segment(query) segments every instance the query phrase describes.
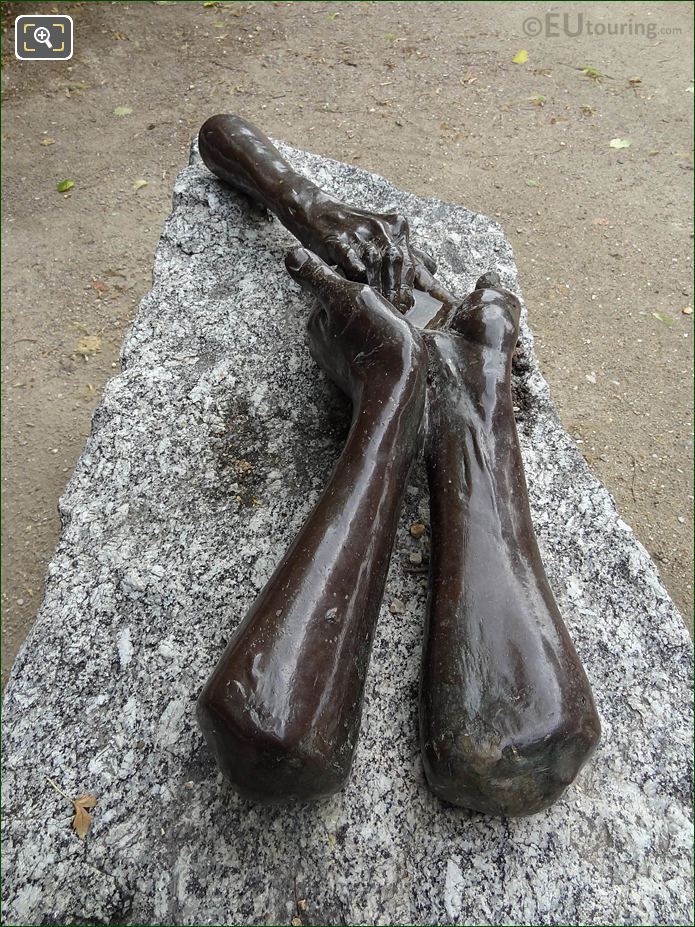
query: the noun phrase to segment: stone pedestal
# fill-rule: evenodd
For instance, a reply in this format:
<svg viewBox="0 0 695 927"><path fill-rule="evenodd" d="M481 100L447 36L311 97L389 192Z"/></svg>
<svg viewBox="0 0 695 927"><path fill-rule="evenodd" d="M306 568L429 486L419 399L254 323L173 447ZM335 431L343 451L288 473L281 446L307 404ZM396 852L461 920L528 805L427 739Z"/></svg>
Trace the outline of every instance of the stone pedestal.
<svg viewBox="0 0 695 927"><path fill-rule="evenodd" d="M8 924L520 924L690 924L690 640L649 558L557 419L525 323L515 370L516 403L535 526L551 583L594 688L604 727L599 752L561 802L545 813L519 820L497 820L442 805L424 784L417 737L417 692L427 575L414 571L407 555L427 542L410 538L408 525L429 519L423 471L414 472L407 494L373 653L360 743L349 787L335 798L307 806L261 808L243 802L221 781L195 723L195 699L229 636L314 504L339 451L349 420L347 407L310 359L303 330L309 305L284 272L282 259L292 237L277 223L222 187L194 155L175 185L174 206L157 251L152 290L144 299L122 350L123 372L107 385L86 447L61 501L62 536L50 565L45 601L7 687L4 720L4 922ZM462 208L405 194L375 175L282 146L295 165L336 195L371 208L396 207L410 216L414 240L436 256L444 284L463 294L485 270L497 269L505 285L519 292L511 250L497 224ZM73 797L89 791L98 797L89 836L82 842L71 828L71 806L50 787L48 776ZM406 604L405 614L387 612L393 597Z"/></svg>

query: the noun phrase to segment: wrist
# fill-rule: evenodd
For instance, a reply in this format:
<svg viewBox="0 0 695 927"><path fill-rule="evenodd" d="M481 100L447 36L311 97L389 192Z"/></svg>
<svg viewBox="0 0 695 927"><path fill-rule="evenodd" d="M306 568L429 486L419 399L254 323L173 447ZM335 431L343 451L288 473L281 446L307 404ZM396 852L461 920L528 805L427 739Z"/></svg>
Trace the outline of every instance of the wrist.
<svg viewBox="0 0 695 927"><path fill-rule="evenodd" d="M285 226L307 247L316 252L316 242L322 238L318 227L321 213L327 206L330 198L316 185L297 174L295 174L284 182L277 203L277 214Z"/></svg>
<svg viewBox="0 0 695 927"><path fill-rule="evenodd" d="M395 362L381 367L377 370L367 368L363 373L359 398L355 405L357 415L367 421L383 421L386 417L390 423L403 415L421 417L425 405L427 384L427 357L419 338L412 338L412 342Z"/></svg>

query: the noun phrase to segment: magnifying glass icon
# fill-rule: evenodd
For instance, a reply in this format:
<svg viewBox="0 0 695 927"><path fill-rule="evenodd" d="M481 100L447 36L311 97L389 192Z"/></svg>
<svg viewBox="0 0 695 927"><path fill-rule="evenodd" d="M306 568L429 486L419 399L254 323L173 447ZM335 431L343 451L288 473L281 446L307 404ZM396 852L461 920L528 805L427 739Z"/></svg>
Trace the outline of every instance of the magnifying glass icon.
<svg viewBox="0 0 695 927"><path fill-rule="evenodd" d="M34 32L34 40L38 43L45 44L51 51L53 47L50 40L50 31L45 27L37 27Z"/></svg>

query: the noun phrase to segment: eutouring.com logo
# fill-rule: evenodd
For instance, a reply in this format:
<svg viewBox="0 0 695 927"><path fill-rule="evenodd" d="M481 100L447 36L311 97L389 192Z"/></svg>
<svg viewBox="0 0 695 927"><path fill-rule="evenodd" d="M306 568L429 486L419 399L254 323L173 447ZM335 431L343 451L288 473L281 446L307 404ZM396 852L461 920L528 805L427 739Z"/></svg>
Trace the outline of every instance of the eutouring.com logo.
<svg viewBox="0 0 695 927"><path fill-rule="evenodd" d="M580 12L549 12L540 17L531 16L525 19L522 24L523 34L529 37L543 36L549 38L562 36L569 37L577 37L583 35L595 37L642 36L648 39L655 39L657 35L681 35L681 28L659 27L657 23L644 21L602 22L593 21Z"/></svg>
<svg viewBox="0 0 695 927"><path fill-rule="evenodd" d="M19 15L15 21L15 54L18 59L23 60L53 61L70 59L73 54L73 21L71 15Z"/></svg>

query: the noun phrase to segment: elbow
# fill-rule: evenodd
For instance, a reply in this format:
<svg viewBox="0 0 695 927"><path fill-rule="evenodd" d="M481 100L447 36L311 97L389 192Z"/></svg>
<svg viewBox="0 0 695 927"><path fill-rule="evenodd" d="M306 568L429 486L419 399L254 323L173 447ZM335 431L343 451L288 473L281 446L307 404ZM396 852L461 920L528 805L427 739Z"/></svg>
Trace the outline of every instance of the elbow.
<svg viewBox="0 0 695 927"><path fill-rule="evenodd" d="M594 706L590 703L585 710L550 731L541 729L530 739L518 736L493 745L487 738L484 742L468 734L440 733L432 737L423 726L423 758L426 776L432 791L441 799L450 803L495 816L525 816L545 810L562 796L596 748L600 738L600 722Z"/></svg>
<svg viewBox="0 0 695 927"><path fill-rule="evenodd" d="M240 695L230 695L211 680L200 695L197 709L199 725L221 771L232 786L244 798L253 802L272 803L313 800L333 794L343 788L349 775L353 752L348 743L338 737L334 743L312 735L311 731L301 725L284 729L269 722L261 726L246 700Z"/></svg>

